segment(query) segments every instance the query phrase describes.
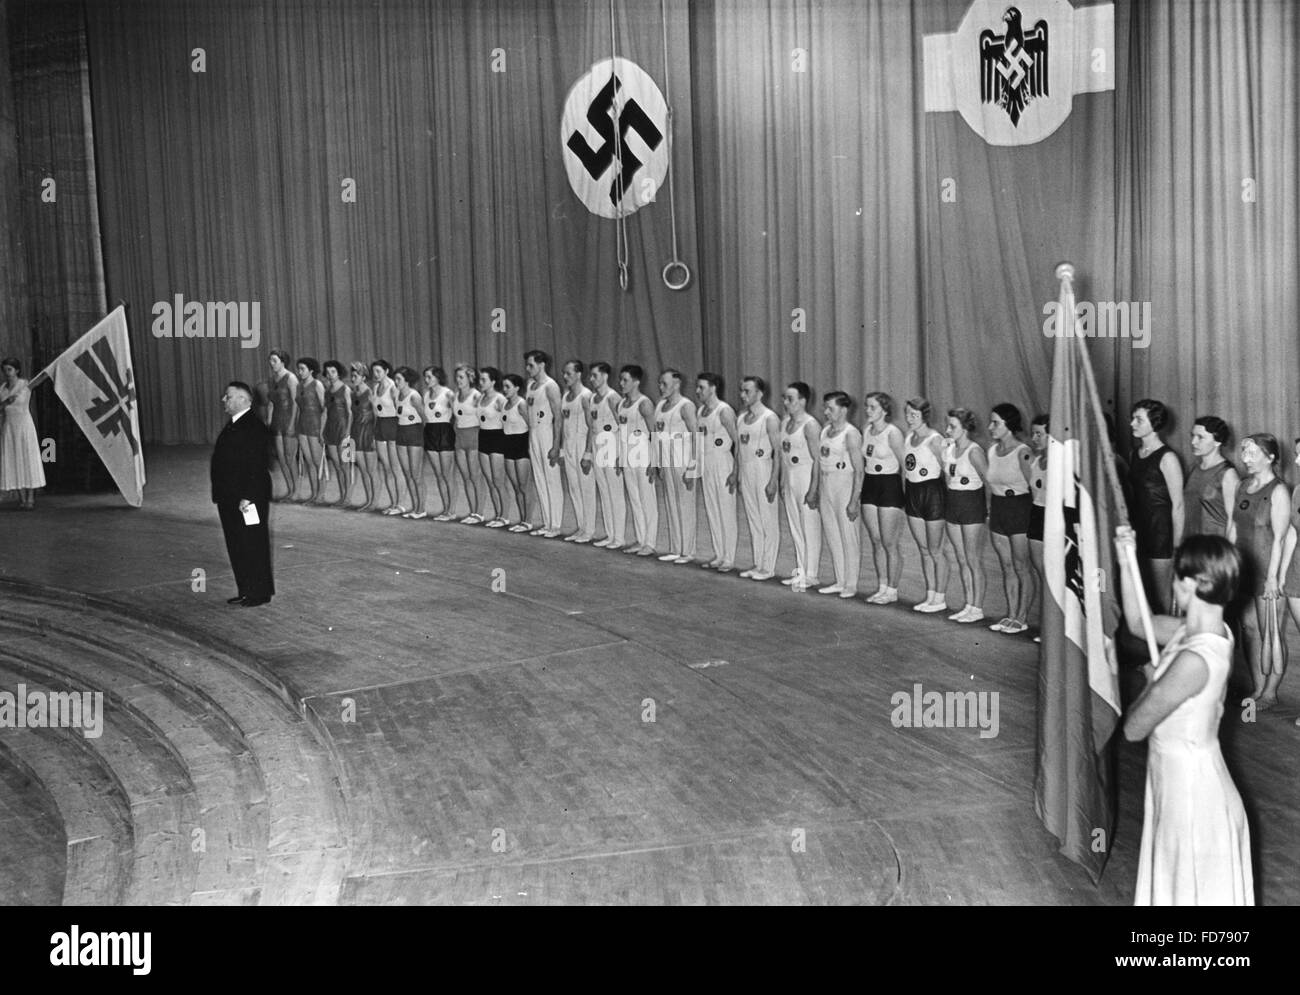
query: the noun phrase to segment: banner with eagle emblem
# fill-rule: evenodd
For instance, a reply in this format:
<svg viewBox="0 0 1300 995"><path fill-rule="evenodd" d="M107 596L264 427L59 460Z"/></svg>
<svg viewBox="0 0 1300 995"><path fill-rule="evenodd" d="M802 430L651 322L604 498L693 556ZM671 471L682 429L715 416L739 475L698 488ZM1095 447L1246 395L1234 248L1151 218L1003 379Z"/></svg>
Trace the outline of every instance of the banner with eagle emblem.
<svg viewBox="0 0 1300 995"><path fill-rule="evenodd" d="M1012 5L1003 0L974 0L955 33L924 36L925 111L958 111L972 129L991 145L1006 146L1034 144L1053 134L1070 114L1075 94L1114 89L1114 12L1111 4L1074 9L1067 0L1022 0Z"/></svg>

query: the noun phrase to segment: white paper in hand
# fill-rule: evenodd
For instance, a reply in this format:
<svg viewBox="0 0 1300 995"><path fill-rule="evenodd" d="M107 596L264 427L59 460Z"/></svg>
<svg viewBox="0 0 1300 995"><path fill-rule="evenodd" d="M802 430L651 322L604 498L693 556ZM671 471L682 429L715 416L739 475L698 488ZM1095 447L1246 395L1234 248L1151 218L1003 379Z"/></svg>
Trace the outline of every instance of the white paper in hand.
<svg viewBox="0 0 1300 995"><path fill-rule="evenodd" d="M250 503L242 512L245 524L251 526L259 524L260 519L256 505Z"/></svg>

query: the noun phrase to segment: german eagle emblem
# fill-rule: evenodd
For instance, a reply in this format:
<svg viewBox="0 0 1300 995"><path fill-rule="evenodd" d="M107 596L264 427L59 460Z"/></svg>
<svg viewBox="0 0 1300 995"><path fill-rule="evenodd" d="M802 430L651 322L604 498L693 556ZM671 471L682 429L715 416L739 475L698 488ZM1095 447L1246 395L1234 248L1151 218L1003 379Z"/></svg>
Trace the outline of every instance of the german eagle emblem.
<svg viewBox="0 0 1300 995"><path fill-rule="evenodd" d="M980 34L980 81L982 102L997 104L1008 113L1013 126L1017 126L1026 106L1035 98L1048 96L1048 28L1045 20L1040 19L1030 31L1024 30L1019 9L1013 6L1004 12L1005 33L1000 35L990 28Z"/></svg>

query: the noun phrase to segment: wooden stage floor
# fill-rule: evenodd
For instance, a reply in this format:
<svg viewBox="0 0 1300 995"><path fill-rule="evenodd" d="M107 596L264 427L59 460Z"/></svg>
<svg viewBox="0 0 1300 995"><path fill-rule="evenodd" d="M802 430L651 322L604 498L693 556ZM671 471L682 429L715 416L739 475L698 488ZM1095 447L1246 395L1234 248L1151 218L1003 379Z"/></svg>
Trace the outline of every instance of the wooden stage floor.
<svg viewBox="0 0 1300 995"><path fill-rule="evenodd" d="M250 656L284 686L331 758L342 799L343 865L323 900L354 904L780 903L1117 905L1131 902L1141 821L1144 746L1120 747L1120 818L1111 858L1100 886L1061 856L1033 812L1037 648L1027 635L1012 638L908 611L919 586L915 551L905 536L904 602L878 607L586 547L479 528L277 504L271 512L278 597L266 609L227 608L233 589L215 510L207 499L207 449L151 449L146 506L132 511L114 495L44 497L34 515L0 510L0 579L18 579L96 595ZM1225 753L1250 810L1259 898L1268 905L1300 902L1300 778L1296 778L1299 691L1294 676L1283 685L1283 705L1250 727L1225 719ZM59 894L60 855L25 856L49 815L12 802L0 808L0 847L0 902L20 895L41 902ZM999 693L999 733L984 739L975 728L911 729L891 725L892 694L927 690ZM988 623L1003 612L1000 576L990 548ZM863 590L875 590L869 556L864 555ZM779 567L788 574L793 551L786 535ZM0 781L22 782L5 764L0 749ZM709 547L703 507L699 510L701 552ZM193 591L196 568L206 572L206 591ZM749 565L742 513L741 565ZM955 575L949 602L961 607Z"/></svg>

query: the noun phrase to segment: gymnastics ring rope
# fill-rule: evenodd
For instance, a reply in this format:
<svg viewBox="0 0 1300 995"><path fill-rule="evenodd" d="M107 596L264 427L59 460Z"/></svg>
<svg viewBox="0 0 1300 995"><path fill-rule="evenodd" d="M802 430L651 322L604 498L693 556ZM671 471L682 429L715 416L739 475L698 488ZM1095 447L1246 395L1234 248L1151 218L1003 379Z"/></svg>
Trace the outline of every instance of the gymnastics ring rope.
<svg viewBox="0 0 1300 995"><path fill-rule="evenodd" d="M672 233L672 257L662 270L662 278L667 288L674 291L681 291L689 285L692 275L690 268L680 257L676 223L674 177L674 171L672 158L674 129L673 124L673 112L670 97L666 0L661 0L661 14L663 37L664 81L664 94L667 111L666 125L671 229ZM680 280L674 282L669 276L675 271L680 272Z"/></svg>
<svg viewBox="0 0 1300 995"><path fill-rule="evenodd" d="M629 254L626 225L626 213L622 203L624 194L621 137L619 125L621 113L619 105L618 87L613 87L612 100L610 112L613 124L614 153L616 173L615 182L618 195L616 223L616 253L620 287L625 293L629 288ZM617 78L617 57L615 7L614 0L609 1L611 49L611 83Z"/></svg>

